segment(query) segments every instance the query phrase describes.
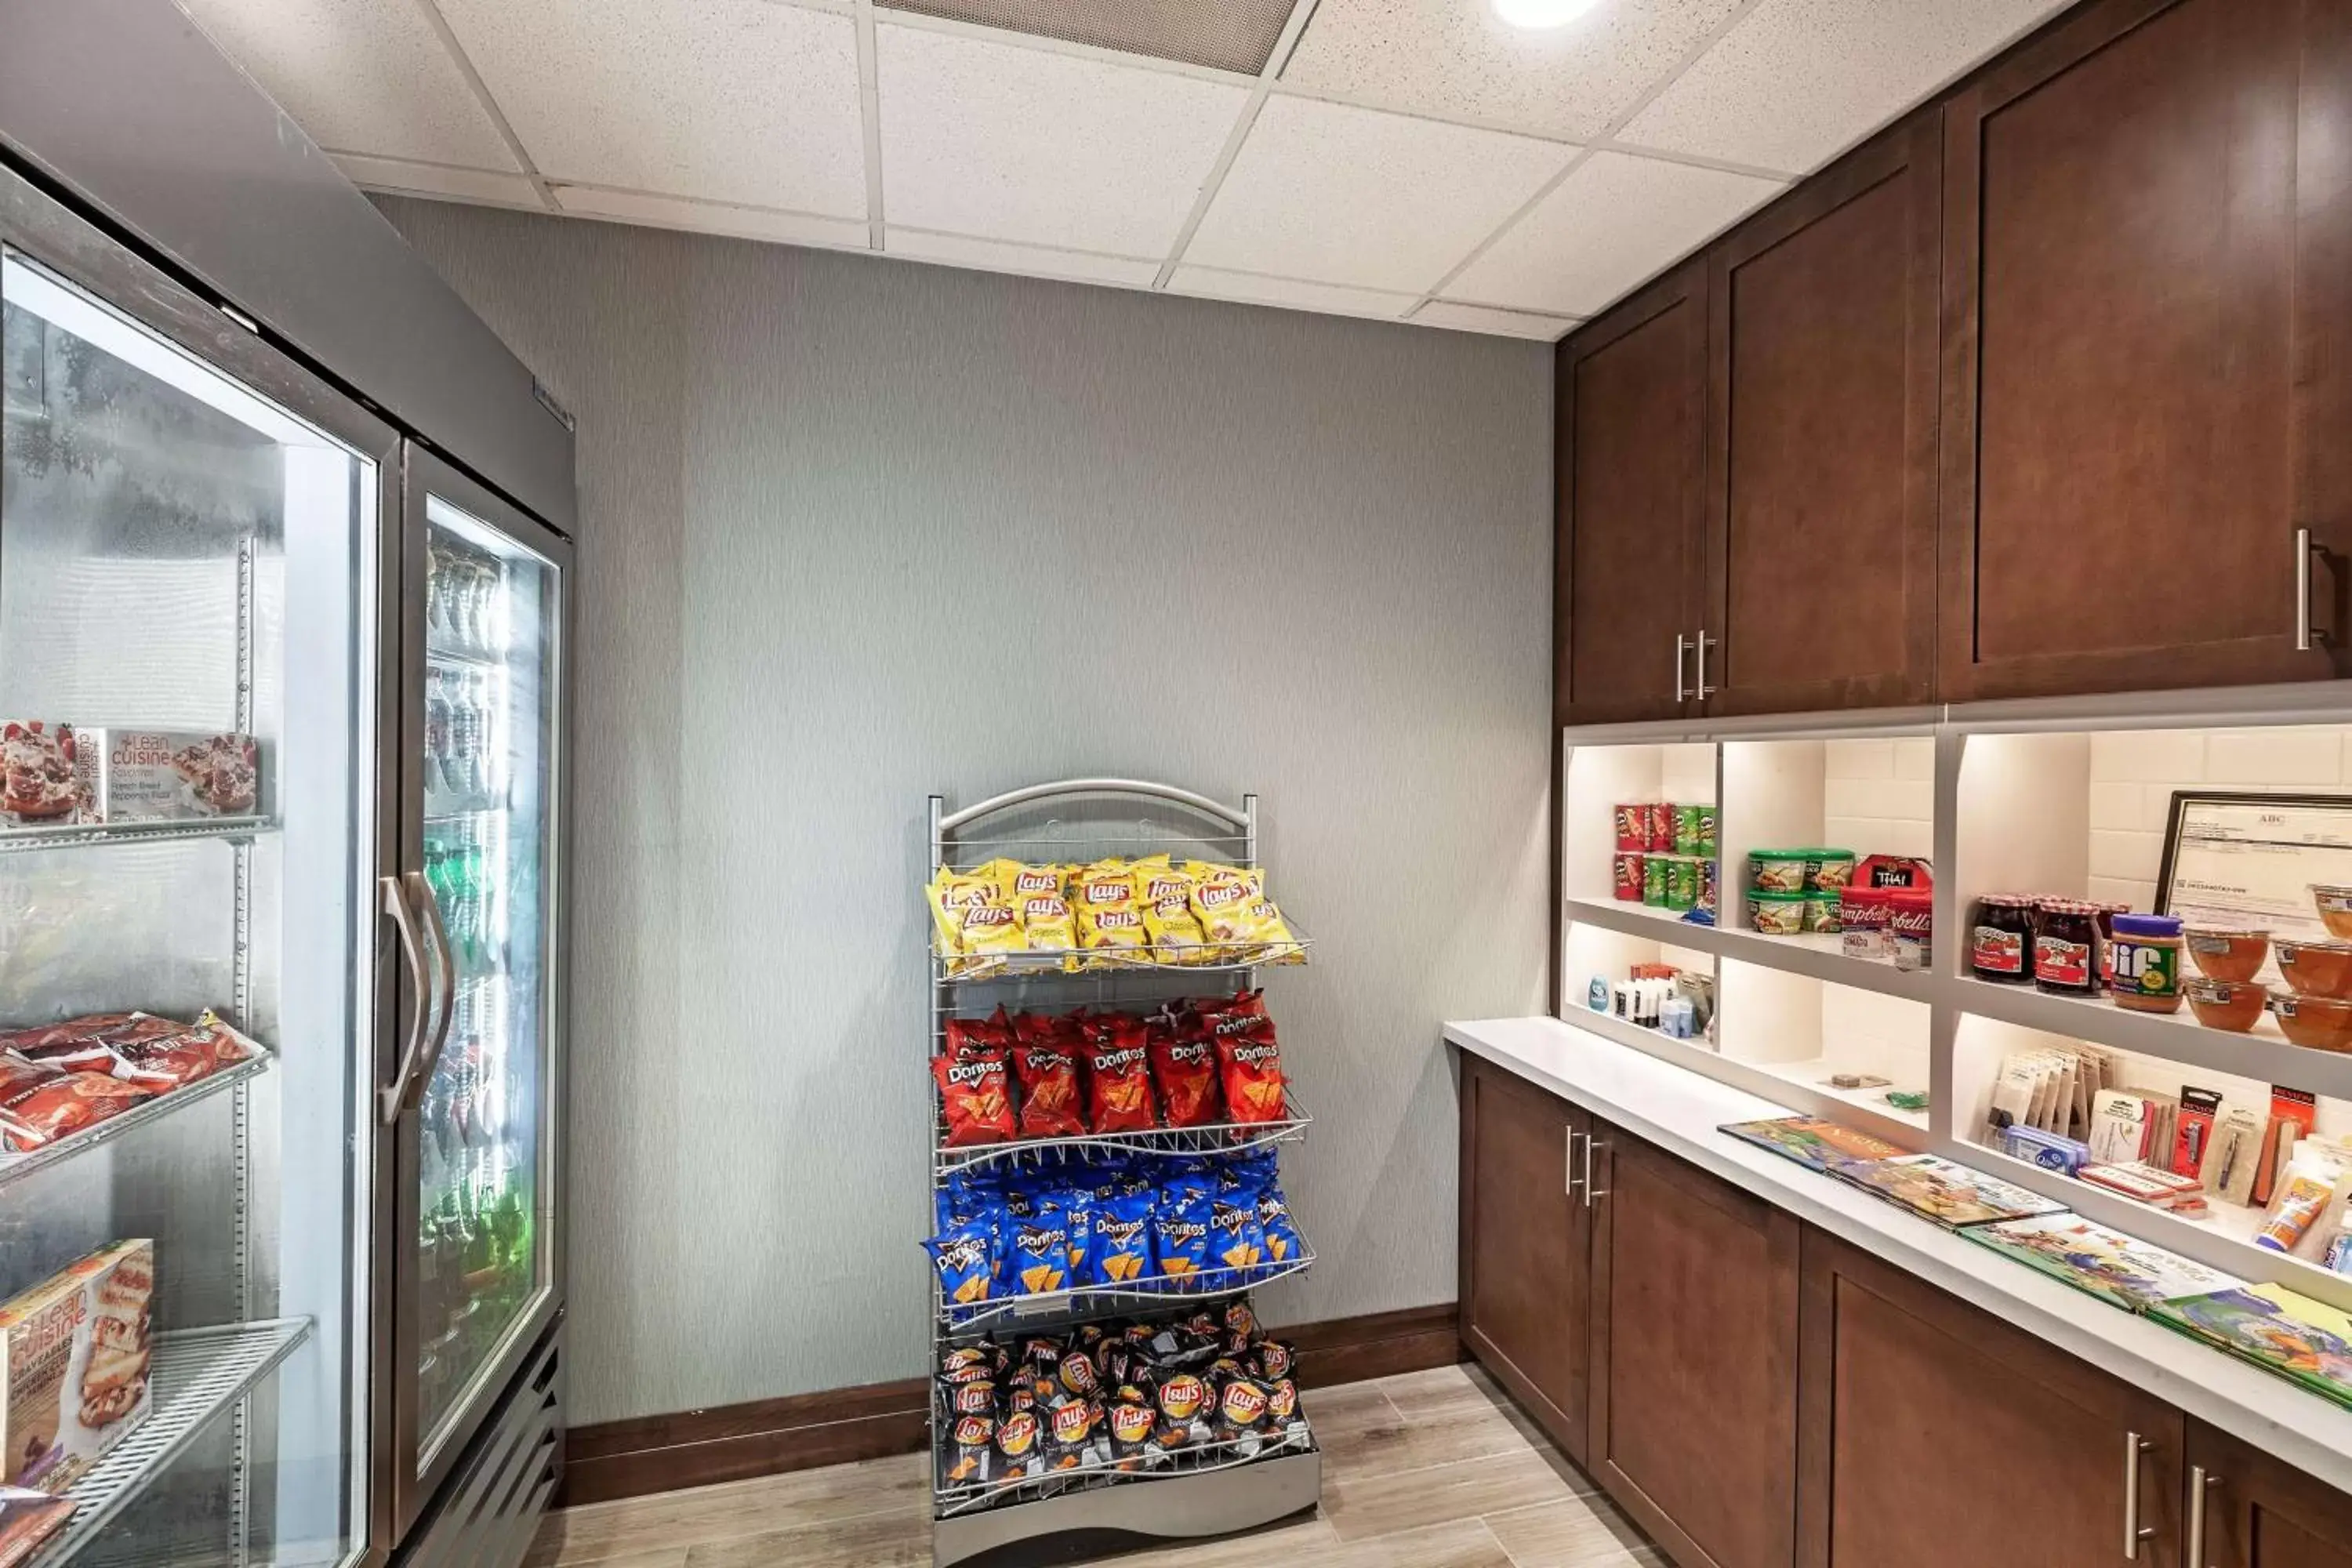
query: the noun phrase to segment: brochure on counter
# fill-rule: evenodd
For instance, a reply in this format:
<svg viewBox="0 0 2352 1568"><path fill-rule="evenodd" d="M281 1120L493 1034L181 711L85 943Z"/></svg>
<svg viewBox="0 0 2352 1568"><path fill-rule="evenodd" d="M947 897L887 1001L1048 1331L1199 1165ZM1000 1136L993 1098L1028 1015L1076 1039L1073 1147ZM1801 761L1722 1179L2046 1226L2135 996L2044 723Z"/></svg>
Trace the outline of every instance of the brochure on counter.
<svg viewBox="0 0 2352 1568"><path fill-rule="evenodd" d="M1872 1136L1825 1120L1793 1116L1722 1125L1718 1130L1868 1192L1948 1229L2066 1212L2065 1206L2029 1190L1938 1156L1910 1153Z"/></svg>
<svg viewBox="0 0 2352 1568"><path fill-rule="evenodd" d="M1792 1116L1723 1125L1717 1130L1821 1172L1832 1172L1846 1164L1905 1157L1909 1152L1870 1134L1822 1118Z"/></svg>
<svg viewBox="0 0 2352 1568"><path fill-rule="evenodd" d="M2352 1407L2352 1317L2273 1283L2239 1287L2154 1306L2149 1315L2186 1334L2294 1382L2337 1404Z"/></svg>
<svg viewBox="0 0 2352 1568"><path fill-rule="evenodd" d="M2019 1218L1962 1230L1963 1237L2130 1311L2148 1311L2167 1301L2243 1288L2246 1281L2069 1213Z"/></svg>

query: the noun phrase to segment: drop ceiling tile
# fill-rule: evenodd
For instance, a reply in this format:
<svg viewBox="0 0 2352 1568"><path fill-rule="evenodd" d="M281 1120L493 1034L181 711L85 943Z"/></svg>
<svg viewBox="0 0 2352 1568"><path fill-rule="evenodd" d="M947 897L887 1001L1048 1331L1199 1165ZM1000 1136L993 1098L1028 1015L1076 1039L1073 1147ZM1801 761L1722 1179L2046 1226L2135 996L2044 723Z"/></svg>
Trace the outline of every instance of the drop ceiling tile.
<svg viewBox="0 0 2352 1568"><path fill-rule="evenodd" d="M1548 342L1556 341L1579 323L1573 319L1471 305L1444 300L1432 300L1409 319L1414 323L1479 333L1520 337Z"/></svg>
<svg viewBox="0 0 2352 1568"><path fill-rule="evenodd" d="M849 16L759 0L437 0L443 13L536 165L551 179L846 217L866 216L866 184L855 22Z"/></svg>
<svg viewBox="0 0 2352 1568"><path fill-rule="evenodd" d="M1267 100L1184 256L1189 263L1416 294L1433 285L1568 163L1575 152L1559 143L1309 100L1276 96Z"/></svg>
<svg viewBox="0 0 2352 1568"><path fill-rule="evenodd" d="M184 0L190 16L282 107L314 142L331 150L483 169L519 171L511 151L415 0Z"/></svg>
<svg viewBox="0 0 2352 1568"><path fill-rule="evenodd" d="M1940 0L1936 4L1888 4L1886 0L1764 0L1625 127L1621 141L1796 173L1809 173L2063 7L2070 0Z"/></svg>
<svg viewBox="0 0 2352 1568"><path fill-rule="evenodd" d="M1380 291L1294 279L1233 272L1195 265L1183 265L1173 269L1168 288L1176 292L1318 312L1398 319L1417 301L1416 294Z"/></svg>
<svg viewBox="0 0 2352 1568"><path fill-rule="evenodd" d="M520 174L415 163L397 160L339 153L330 156L351 182L369 190L509 206L546 210L530 181Z"/></svg>
<svg viewBox="0 0 2352 1568"><path fill-rule="evenodd" d="M1606 152L1594 153L1443 289L1448 299L1578 316L1590 316L1786 188L1777 181Z"/></svg>
<svg viewBox="0 0 2352 1568"><path fill-rule="evenodd" d="M1401 109L1495 122L1574 140L1596 137L1737 13L1741 0L1615 0L1556 30L1529 31L1503 23L1486 0L1322 0L1281 79L1286 86L1337 94Z"/></svg>
<svg viewBox="0 0 2352 1568"><path fill-rule="evenodd" d="M887 8L1255 77L1263 70L1290 16L1295 0L875 0Z"/></svg>
<svg viewBox="0 0 2352 1568"><path fill-rule="evenodd" d="M892 223L1013 242L1136 256L1161 256L1172 246L1249 93L1236 85L913 27L884 26L876 29L885 211Z"/></svg>
<svg viewBox="0 0 2352 1568"><path fill-rule="evenodd" d="M626 223L797 245L869 249L870 230L864 221L697 202L640 193L603 190L575 185L556 185L553 193L560 208L573 216L606 218Z"/></svg>
<svg viewBox="0 0 2352 1568"><path fill-rule="evenodd" d="M891 226L885 237L885 254L967 268L1056 279L1111 283L1147 289L1155 282L1160 263L1154 259L1098 255L960 236L919 233Z"/></svg>

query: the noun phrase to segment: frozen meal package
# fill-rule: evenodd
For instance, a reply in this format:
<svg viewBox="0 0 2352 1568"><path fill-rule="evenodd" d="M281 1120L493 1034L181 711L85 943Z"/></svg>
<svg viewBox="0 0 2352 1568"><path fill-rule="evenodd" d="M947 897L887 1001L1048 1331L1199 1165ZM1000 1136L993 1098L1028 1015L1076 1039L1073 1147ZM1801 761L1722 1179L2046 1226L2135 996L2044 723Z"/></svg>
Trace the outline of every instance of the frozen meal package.
<svg viewBox="0 0 2352 1568"><path fill-rule="evenodd" d="M53 1493L67 1488L146 1417L149 1405L152 1246L147 1239L125 1240L89 1255L0 1307L0 1346L5 1353L5 1405L0 1405L0 1455L5 1455L5 1483Z"/></svg>
<svg viewBox="0 0 2352 1568"><path fill-rule="evenodd" d="M260 805L258 749L252 736L237 733L105 729L79 731L80 749L98 762L97 800L86 818L113 824L247 816L258 812Z"/></svg>
<svg viewBox="0 0 2352 1568"><path fill-rule="evenodd" d="M0 1568L12 1568L29 1560L41 1545L65 1523L77 1506L73 1501L31 1489L0 1486Z"/></svg>
<svg viewBox="0 0 2352 1568"><path fill-rule="evenodd" d="M0 826L43 826L103 820L97 805L98 777L96 750L74 726L35 720L0 721Z"/></svg>

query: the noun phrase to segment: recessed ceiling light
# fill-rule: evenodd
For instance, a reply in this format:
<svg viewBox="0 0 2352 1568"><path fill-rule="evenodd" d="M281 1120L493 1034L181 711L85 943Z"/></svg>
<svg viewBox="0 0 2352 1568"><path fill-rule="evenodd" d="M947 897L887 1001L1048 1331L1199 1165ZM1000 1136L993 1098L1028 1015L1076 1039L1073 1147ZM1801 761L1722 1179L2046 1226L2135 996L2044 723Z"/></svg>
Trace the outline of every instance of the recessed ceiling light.
<svg viewBox="0 0 2352 1568"><path fill-rule="evenodd" d="M1512 26L1531 30L1554 28L1565 25L1592 10L1599 0L1493 0L1495 11L1505 21Z"/></svg>

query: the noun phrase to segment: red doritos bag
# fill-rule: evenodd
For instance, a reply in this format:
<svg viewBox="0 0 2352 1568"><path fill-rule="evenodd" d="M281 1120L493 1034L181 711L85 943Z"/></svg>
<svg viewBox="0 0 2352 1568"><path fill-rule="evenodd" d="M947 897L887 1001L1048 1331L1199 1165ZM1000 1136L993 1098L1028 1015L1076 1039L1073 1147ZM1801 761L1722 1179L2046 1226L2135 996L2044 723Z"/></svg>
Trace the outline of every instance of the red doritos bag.
<svg viewBox="0 0 2352 1568"><path fill-rule="evenodd" d="M1012 1052L1020 1090L1019 1131L1024 1138L1046 1138L1080 1135L1087 1131L1081 1100L1078 1054L1062 1044L1041 1040L1017 1045Z"/></svg>
<svg viewBox="0 0 2352 1568"><path fill-rule="evenodd" d="M1192 1026L1154 1021L1149 1027L1147 1040L1152 1076L1163 1111L1165 1125L1172 1128L1211 1126L1218 1123L1223 1107L1218 1089L1218 1055L1213 1042L1202 1032Z"/></svg>
<svg viewBox="0 0 2352 1568"><path fill-rule="evenodd" d="M961 1147L1011 1141L1016 1134L1009 1069L1003 1052L973 1048L961 1056L936 1056L931 1064L940 1093L948 1147Z"/></svg>
<svg viewBox="0 0 2352 1568"><path fill-rule="evenodd" d="M1245 1031L1223 1036L1216 1040L1229 1119L1234 1123L1254 1123L1281 1121L1286 1116L1285 1085L1275 1029L1270 1018L1255 1019Z"/></svg>
<svg viewBox="0 0 2352 1568"><path fill-rule="evenodd" d="M1118 1015L1089 1020L1087 1029L1090 1043L1087 1058L1092 1131L1096 1133L1151 1130L1158 1125L1150 1086L1145 1026L1139 1018Z"/></svg>

